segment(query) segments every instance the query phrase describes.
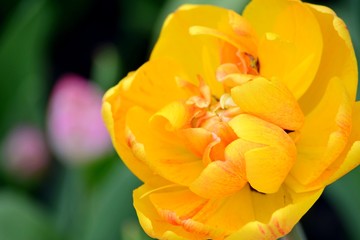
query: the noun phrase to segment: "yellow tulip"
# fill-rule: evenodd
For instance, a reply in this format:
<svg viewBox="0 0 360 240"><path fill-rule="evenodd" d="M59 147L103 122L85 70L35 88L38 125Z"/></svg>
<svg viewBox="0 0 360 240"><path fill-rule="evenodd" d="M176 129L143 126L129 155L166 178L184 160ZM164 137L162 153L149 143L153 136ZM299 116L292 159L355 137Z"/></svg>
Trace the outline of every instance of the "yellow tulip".
<svg viewBox="0 0 360 240"><path fill-rule="evenodd" d="M323 6L313 5L294 0L252 0L241 16L230 10L208 5L183 5L166 19L159 38L148 62L127 76L105 94L103 104L103 116L117 152L133 173L143 181L144 185L134 191L134 203L140 223L150 237L162 239L276 239L287 234L319 197L326 186L359 165L360 155L360 103L355 101L357 85L357 65L349 33L343 21L331 10Z"/></svg>

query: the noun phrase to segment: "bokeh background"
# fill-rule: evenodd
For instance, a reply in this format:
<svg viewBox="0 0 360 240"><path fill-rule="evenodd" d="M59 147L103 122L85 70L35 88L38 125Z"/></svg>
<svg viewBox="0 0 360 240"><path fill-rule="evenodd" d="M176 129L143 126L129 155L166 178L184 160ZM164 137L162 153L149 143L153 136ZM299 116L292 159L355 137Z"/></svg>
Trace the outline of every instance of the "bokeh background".
<svg viewBox="0 0 360 240"><path fill-rule="evenodd" d="M131 240L148 239L139 226L132 204L132 190L141 184L124 166L112 148L100 118L101 97L105 90L115 84L130 71L135 70L146 61L157 37L162 23L166 15L182 3L203 3L219 5L241 12L247 0L132 0L0 0L0 240L113 240L120 239ZM328 188L320 199L301 221L308 239L360 239L360 170L358 168ZM358 57L360 46L360 0L324 0L314 2L332 7L345 20L351 33Z"/></svg>

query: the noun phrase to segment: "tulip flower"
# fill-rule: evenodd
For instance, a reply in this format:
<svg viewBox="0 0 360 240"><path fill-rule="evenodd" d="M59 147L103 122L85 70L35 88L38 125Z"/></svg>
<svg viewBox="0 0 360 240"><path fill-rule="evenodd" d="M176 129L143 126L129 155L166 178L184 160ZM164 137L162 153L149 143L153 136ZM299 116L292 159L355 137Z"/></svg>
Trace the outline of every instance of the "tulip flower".
<svg viewBox="0 0 360 240"><path fill-rule="evenodd" d="M14 178L21 181L34 179L40 176L45 171L49 164L49 152L42 132L36 127L29 125L20 125L12 129L4 140L2 147L3 152L2 157L2 164L6 172Z"/></svg>
<svg viewBox="0 0 360 240"><path fill-rule="evenodd" d="M360 103L355 101L358 73L354 51L346 25L330 8L294 0L252 0L241 15L230 10L208 5L184 5L168 16L148 62L127 76L107 92L103 100L103 117L117 151L127 166L144 184L134 191L134 204L141 226L150 237L161 239L276 239L287 234L321 195L325 187L360 164Z"/></svg>
<svg viewBox="0 0 360 240"><path fill-rule="evenodd" d="M50 98L48 114L48 130L50 143L54 151L61 161L63 161L67 164L74 165L84 164L98 159L109 151L111 147L110 139L107 132L101 117L101 100L102 92L93 84L81 77L73 74L68 74L59 79Z"/></svg>

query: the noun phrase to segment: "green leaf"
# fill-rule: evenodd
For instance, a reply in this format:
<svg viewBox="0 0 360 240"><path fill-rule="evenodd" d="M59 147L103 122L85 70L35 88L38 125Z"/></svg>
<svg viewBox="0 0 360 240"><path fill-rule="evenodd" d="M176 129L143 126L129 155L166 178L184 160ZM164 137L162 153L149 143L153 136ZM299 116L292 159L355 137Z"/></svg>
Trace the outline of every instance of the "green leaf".
<svg viewBox="0 0 360 240"><path fill-rule="evenodd" d="M44 108L41 104L45 102L45 71L47 64L45 58L46 42L51 29L51 25L53 18L53 9L52 1L40 0L27 1L23 0L18 5L3 29L0 38L0 64L1 68L0 75L0 111L3 115L0 119L0 137L10 127L16 122L30 121L39 123Z"/></svg>
<svg viewBox="0 0 360 240"><path fill-rule="evenodd" d="M2 191L0 194L0 239L17 240L46 240L57 239L54 233L53 228L50 220L46 214L33 203L26 198L13 192Z"/></svg>
<svg viewBox="0 0 360 240"><path fill-rule="evenodd" d="M359 189L360 181L360 169L356 169L351 172L342 178L325 189L325 196L329 202L331 202L341 219L344 224L344 226L351 237L351 239L360 239L360 187Z"/></svg>
<svg viewBox="0 0 360 240"><path fill-rule="evenodd" d="M213 5L233 10L241 14L244 8L247 4L248 4L250 0L225 0L221 1L217 0L189 0L185 2L184 0L168 0L160 13L155 24L152 40L153 45L155 43L159 35L162 26L164 22L164 21L168 15L176 10L180 5L187 4L202 4Z"/></svg>
<svg viewBox="0 0 360 240"><path fill-rule="evenodd" d="M69 167L64 170L61 177L59 186L55 187L59 190L58 196L55 196L57 201L56 204L55 220L56 222L56 229L63 239L69 240L73 240L82 239L81 237L83 234L84 223L87 215L88 209L88 205L89 193L86 188L85 180L82 176L82 169L78 168L71 168Z"/></svg>
<svg viewBox="0 0 360 240"><path fill-rule="evenodd" d="M86 229L85 240L96 240L100 239L105 240L120 239L121 226L126 223L133 221L137 221L136 218L132 202L132 191L141 184L139 180L129 172L129 171L119 160L113 167L106 180L103 180L103 185L97 185L97 188L93 190L92 196L90 200L90 206L86 224Z"/></svg>
<svg viewBox="0 0 360 240"><path fill-rule="evenodd" d="M132 191L142 183L134 176L130 172L122 163L118 158L116 162L109 160L103 166L97 164L91 167L91 170L84 168L67 168L61 181L61 188L56 216L56 227L63 239L70 240L97 240L99 239L104 240L121 239L122 235L124 240L131 239L127 237L130 229L133 236L140 236L140 239L147 239L145 235L139 226L133 206L132 201ZM126 232L124 232L124 226L133 226L131 229L127 227ZM99 176L98 180L95 184L94 176ZM97 169L99 173L93 173Z"/></svg>

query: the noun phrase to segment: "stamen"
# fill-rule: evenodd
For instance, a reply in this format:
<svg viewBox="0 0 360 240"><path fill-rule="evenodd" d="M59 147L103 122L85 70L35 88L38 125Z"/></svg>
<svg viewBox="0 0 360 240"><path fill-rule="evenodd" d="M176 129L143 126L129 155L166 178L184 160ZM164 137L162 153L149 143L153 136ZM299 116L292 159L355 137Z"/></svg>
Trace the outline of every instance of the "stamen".
<svg viewBox="0 0 360 240"><path fill-rule="evenodd" d="M234 102L230 94L228 93L223 94L220 98L220 101L219 102L222 109L227 109L231 107L235 107L237 106Z"/></svg>

